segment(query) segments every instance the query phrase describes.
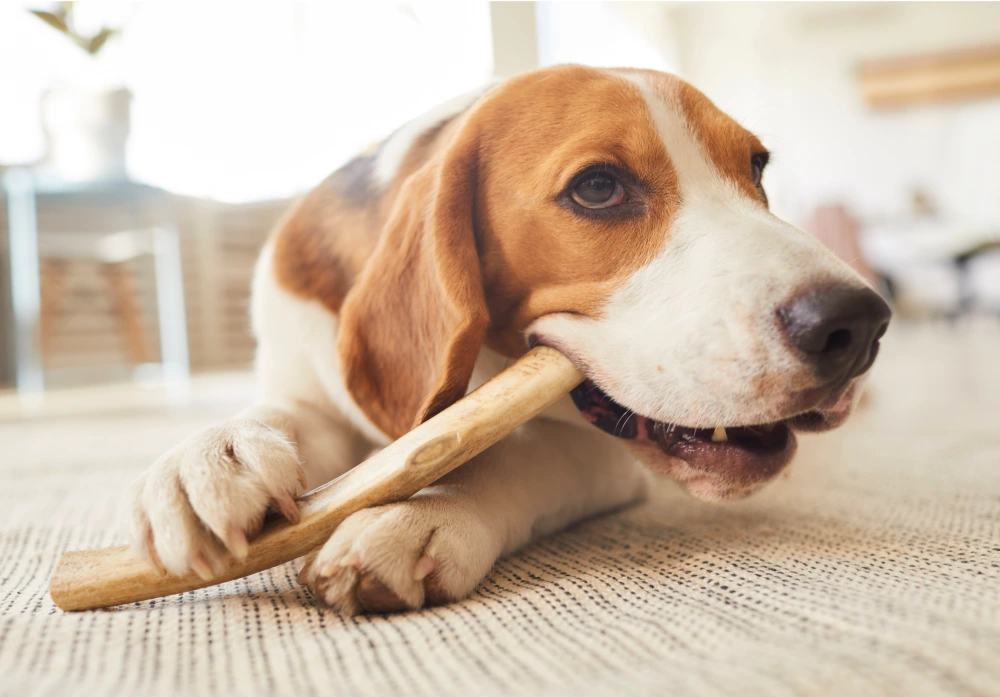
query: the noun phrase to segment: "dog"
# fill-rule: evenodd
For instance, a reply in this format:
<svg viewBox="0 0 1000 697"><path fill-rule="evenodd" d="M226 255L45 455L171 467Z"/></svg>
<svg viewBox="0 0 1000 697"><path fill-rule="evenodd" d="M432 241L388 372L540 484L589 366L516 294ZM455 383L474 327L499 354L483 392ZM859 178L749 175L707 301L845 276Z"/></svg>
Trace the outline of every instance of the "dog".
<svg viewBox="0 0 1000 697"><path fill-rule="evenodd" d="M407 501L363 510L349 517L304 565L298 580L342 613L397 611L458 600L470 594L500 557L572 522L641 501L650 471L668 474L698 498L720 500L747 497L784 469L795 454L795 432L831 429L846 420L890 318L889 308L858 274L817 241L770 214L761 178L769 156L761 142L683 80L655 71L559 66L524 74L458 99L408 124L327 178L280 221L259 257L252 286L252 324L257 340L257 403L228 422L197 433L162 456L128 491L132 547L164 573L217 577L229 554L242 559L269 508L296 522L296 495L333 479L496 374L535 343L553 346L571 359L588 378L568 396L484 453Z"/></svg>

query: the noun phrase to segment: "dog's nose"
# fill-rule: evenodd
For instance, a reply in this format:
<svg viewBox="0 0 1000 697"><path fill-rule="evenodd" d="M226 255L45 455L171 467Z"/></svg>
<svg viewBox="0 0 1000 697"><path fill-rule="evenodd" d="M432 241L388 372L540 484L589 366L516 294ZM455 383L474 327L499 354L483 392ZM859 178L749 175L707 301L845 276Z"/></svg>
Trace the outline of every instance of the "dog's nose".
<svg viewBox="0 0 1000 697"><path fill-rule="evenodd" d="M833 287L801 294L778 311L788 338L811 365L820 379L830 381L848 379L861 375L871 367L878 350L878 342L886 330L891 314L890 308L878 294L869 289Z"/></svg>

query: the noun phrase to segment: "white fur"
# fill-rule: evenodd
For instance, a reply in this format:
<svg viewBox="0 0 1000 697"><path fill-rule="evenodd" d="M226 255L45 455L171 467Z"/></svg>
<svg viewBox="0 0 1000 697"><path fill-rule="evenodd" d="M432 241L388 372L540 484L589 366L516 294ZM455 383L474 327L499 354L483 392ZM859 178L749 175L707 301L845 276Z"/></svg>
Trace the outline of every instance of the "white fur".
<svg viewBox="0 0 1000 697"><path fill-rule="evenodd" d="M232 548L220 539L235 526L252 536L278 491L302 492L296 469L302 466L309 489L325 483L360 462L368 451L389 441L352 401L342 380L336 348L337 318L317 302L303 300L279 287L274 277L270 247L265 247L255 269L251 312L257 343L258 404L230 421L197 434L164 455L137 481L129 495L130 531L135 551L160 563L171 573L220 573ZM636 461L612 438L595 430L583 431L552 420L538 419L410 501L360 512L344 522L315 557L305 578L327 602L348 613L384 608L366 598L364 588L374 578L409 607L420 607L427 600L457 599L470 593L500 556L582 517L639 500L645 489L645 475ZM470 391L504 368L508 360L484 348L469 386ZM427 581L415 580L414 566L421 557L433 559L434 573Z"/></svg>
<svg viewBox="0 0 1000 697"><path fill-rule="evenodd" d="M802 288L827 282L863 286L862 278L813 238L774 217L761 203L749 200L719 174L677 107L658 98L641 77L627 76L639 88L676 171L683 203L665 236L666 243L657 256L631 276L614 294L599 320L557 314L540 318L530 330L574 357L613 399L653 419L693 427L732 426L770 422L787 417L787 396L807 369L791 355L778 327L777 310Z"/></svg>
<svg viewBox="0 0 1000 697"><path fill-rule="evenodd" d="M336 415L373 443L382 446L391 440L370 421L350 396L343 381L336 346L339 321L337 317L317 301L301 299L279 286L274 277L271 246L266 244L258 260L253 279L251 309L252 328L257 341L256 365L258 382L258 403L279 404L289 399L311 402L324 411Z"/></svg>
<svg viewBox="0 0 1000 697"><path fill-rule="evenodd" d="M282 429L265 424L268 418L276 417L275 423L290 423L282 414L265 409L250 410L226 423L197 433L163 455L132 486L129 496L129 525L133 548L142 555L155 560L171 573L180 574L193 570L202 576L222 571L227 550L238 553L235 533L244 537L257 531L270 504L284 496L289 500L305 490L300 479L298 454Z"/></svg>

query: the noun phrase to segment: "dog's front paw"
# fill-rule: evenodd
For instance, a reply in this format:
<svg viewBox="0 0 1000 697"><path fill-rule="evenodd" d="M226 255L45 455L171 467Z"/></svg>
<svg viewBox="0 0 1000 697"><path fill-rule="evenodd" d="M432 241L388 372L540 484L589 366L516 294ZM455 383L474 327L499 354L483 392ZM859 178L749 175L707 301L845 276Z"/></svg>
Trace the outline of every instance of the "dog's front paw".
<svg viewBox="0 0 1000 697"><path fill-rule="evenodd" d="M476 510L472 502L451 494L427 494L403 502L360 511L347 518L321 549L310 556L299 575L299 582L308 585L318 597L345 614L394 612L453 601L466 597L486 575L501 553L502 537Z"/></svg>
<svg viewBox="0 0 1000 697"><path fill-rule="evenodd" d="M294 446L278 431L254 419L237 419L198 433L166 453L132 485L128 495L130 534L133 549L163 572L181 574L192 571L207 581L220 574L229 553L241 559L248 553L247 540L259 531L268 508L272 507L293 522L297 522L299 513L294 498L305 486L305 475Z"/></svg>

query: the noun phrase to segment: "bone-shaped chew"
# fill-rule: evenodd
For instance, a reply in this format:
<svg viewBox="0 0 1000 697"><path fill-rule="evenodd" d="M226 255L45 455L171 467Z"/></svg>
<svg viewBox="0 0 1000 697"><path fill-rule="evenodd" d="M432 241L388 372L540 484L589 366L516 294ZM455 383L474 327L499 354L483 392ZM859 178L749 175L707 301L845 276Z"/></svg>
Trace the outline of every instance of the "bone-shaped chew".
<svg viewBox="0 0 1000 697"><path fill-rule="evenodd" d="M181 576L161 575L126 546L66 553L57 565L49 584L50 595L58 607L66 611L102 608L181 593L242 577L291 561L322 545L345 518L363 508L404 500L489 447L557 401L582 380L582 375L567 357L549 347L536 347L488 382L389 445L341 477L299 499L301 519L295 526L282 519L271 519L251 543L245 560L229 559L224 573L208 582L191 573Z"/></svg>

